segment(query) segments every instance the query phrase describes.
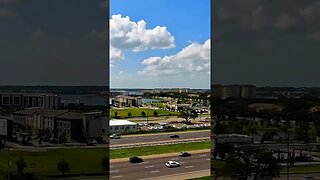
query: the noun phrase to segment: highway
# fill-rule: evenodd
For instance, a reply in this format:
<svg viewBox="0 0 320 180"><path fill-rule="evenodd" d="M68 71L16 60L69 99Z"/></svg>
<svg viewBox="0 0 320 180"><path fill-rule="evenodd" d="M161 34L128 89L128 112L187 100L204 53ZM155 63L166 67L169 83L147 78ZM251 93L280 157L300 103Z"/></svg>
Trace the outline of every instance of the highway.
<svg viewBox="0 0 320 180"><path fill-rule="evenodd" d="M203 153L195 154L189 157L179 157L177 152L177 156L155 158L149 159L145 159L145 161L141 163L132 164L127 161L123 162L119 162L111 163L110 168L110 179L115 180L144 180L155 179L163 177L167 177L165 179L169 177L174 177L177 179L185 173L199 172L203 172L210 169L210 155L207 151L207 153ZM170 160L178 161L181 167L171 168L166 167L165 163Z"/></svg>
<svg viewBox="0 0 320 180"><path fill-rule="evenodd" d="M155 134L133 135L123 136L119 139L110 139L110 145L131 144L138 143L157 142L164 141L179 140L183 140L201 138L209 138L210 136L210 130L203 130L199 131L195 131L181 132L163 133ZM171 137L169 136L173 134L177 134L181 137L177 138L169 138Z"/></svg>

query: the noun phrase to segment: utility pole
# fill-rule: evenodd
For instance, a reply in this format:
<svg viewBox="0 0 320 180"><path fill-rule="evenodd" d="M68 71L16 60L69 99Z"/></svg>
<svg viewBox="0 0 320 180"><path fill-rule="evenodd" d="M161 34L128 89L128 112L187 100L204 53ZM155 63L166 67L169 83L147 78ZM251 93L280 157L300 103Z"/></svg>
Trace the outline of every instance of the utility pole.
<svg viewBox="0 0 320 180"><path fill-rule="evenodd" d="M289 152L290 154L289 149L289 138L290 140L289 136L289 132L287 128L287 180L289 180L289 160L290 162L289 156Z"/></svg>
<svg viewBox="0 0 320 180"><path fill-rule="evenodd" d="M8 180L11 180L11 172L10 168L11 168L10 153L9 147L7 143L7 142L6 140L6 144L8 159L7 165L8 169Z"/></svg>

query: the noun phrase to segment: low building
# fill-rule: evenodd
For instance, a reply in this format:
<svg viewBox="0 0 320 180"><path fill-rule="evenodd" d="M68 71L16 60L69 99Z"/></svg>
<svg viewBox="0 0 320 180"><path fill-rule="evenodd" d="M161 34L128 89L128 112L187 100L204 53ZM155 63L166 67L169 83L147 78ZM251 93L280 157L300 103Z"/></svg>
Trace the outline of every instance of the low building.
<svg viewBox="0 0 320 180"><path fill-rule="evenodd" d="M81 113L75 112L71 112L64 110L53 110L41 109L35 108L37 109L28 109L20 111L14 112L12 116L14 125L14 131L19 134L42 137L45 136L50 139L60 139L62 135L65 142L74 141L83 141L89 138L102 138L102 126L104 118L102 117L104 116L102 112Z"/></svg>
<svg viewBox="0 0 320 180"><path fill-rule="evenodd" d="M119 107L140 107L142 104L142 97L123 96L116 96L113 101L112 100L114 106Z"/></svg>
<svg viewBox="0 0 320 180"><path fill-rule="evenodd" d="M114 133L131 132L129 131L133 132L138 130L138 126L137 123L132 122L127 120L110 120L109 125L110 129L110 133Z"/></svg>

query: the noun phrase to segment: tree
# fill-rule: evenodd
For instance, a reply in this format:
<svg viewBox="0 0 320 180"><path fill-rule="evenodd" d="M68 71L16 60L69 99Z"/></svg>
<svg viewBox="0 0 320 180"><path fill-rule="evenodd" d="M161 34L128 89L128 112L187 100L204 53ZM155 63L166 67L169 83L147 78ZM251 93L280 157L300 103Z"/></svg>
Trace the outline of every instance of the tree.
<svg viewBox="0 0 320 180"><path fill-rule="evenodd" d="M116 110L114 113L115 118L116 117L118 117L118 112Z"/></svg>
<svg viewBox="0 0 320 180"><path fill-rule="evenodd" d="M62 174L63 175L67 172L71 171L70 170L69 163L63 159L63 160L60 161L57 166L58 172L59 170Z"/></svg>
<svg viewBox="0 0 320 180"><path fill-rule="evenodd" d="M26 167L26 163L23 157L21 155L20 157L15 163L17 167L18 171L20 175L23 175L25 167Z"/></svg>
<svg viewBox="0 0 320 180"><path fill-rule="evenodd" d="M237 180L245 180L249 179L258 180L258 179L263 180L271 180L272 178L279 177L280 172L281 168L277 159L273 157L272 153L264 150L252 147L246 146L237 148L231 153L229 155L226 159L226 163L224 167L220 170L228 176L232 176L230 177Z"/></svg>
<svg viewBox="0 0 320 180"><path fill-rule="evenodd" d="M146 115L147 114L143 111L142 110L141 114L144 118Z"/></svg>
<svg viewBox="0 0 320 180"><path fill-rule="evenodd" d="M131 112L128 112L128 117L131 117L132 116Z"/></svg>
<svg viewBox="0 0 320 180"><path fill-rule="evenodd" d="M109 165L109 159L107 157L103 157L105 158L102 158L101 163L101 165L104 171L108 171Z"/></svg>
<svg viewBox="0 0 320 180"><path fill-rule="evenodd" d="M158 112L156 110L153 112L153 116L156 117L158 116Z"/></svg>
<svg viewBox="0 0 320 180"><path fill-rule="evenodd" d="M198 117L198 115L196 111L194 110L188 109L190 108L186 108L182 110L178 116L178 117L186 119L185 120L187 124L188 122L188 124L190 123L190 119L194 119Z"/></svg>

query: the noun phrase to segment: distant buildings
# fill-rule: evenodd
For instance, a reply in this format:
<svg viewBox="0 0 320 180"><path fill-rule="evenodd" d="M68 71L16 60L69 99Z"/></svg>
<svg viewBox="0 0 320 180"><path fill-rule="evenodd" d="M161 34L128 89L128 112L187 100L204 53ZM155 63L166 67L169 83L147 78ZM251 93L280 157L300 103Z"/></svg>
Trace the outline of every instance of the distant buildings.
<svg viewBox="0 0 320 180"><path fill-rule="evenodd" d="M137 131L138 127L137 123L134 123L130 121L126 120L110 120L110 133L116 133L127 132L131 132L129 131L133 132Z"/></svg>
<svg viewBox="0 0 320 180"><path fill-rule="evenodd" d="M85 113L71 112L63 110L53 110L34 108L32 109L27 109L19 111L13 113L13 128L15 133L20 134L35 136L45 136L50 139L61 138L59 137L63 136L67 142L74 141L82 141L89 138L99 138L102 136L102 132L103 116L102 112Z"/></svg>
<svg viewBox="0 0 320 180"><path fill-rule="evenodd" d="M190 89L188 88L156 88L151 90L147 90L144 92L157 93L166 93L171 92L182 93L186 93L190 91Z"/></svg>
<svg viewBox="0 0 320 180"><path fill-rule="evenodd" d="M0 107L19 108L26 108L39 107L45 109L58 109L61 103L61 97L55 94L43 93L0 93Z"/></svg>
<svg viewBox="0 0 320 180"><path fill-rule="evenodd" d="M255 97L256 93L256 87L252 85L224 85L226 86L218 85L214 85L212 90L213 94L213 97L224 99L231 98L231 97L236 98L251 98Z"/></svg>
<svg viewBox="0 0 320 180"><path fill-rule="evenodd" d="M116 96L115 98L110 101L112 101L112 105L116 106L117 107L140 107L142 104L142 97L123 96L121 94L120 96Z"/></svg>

